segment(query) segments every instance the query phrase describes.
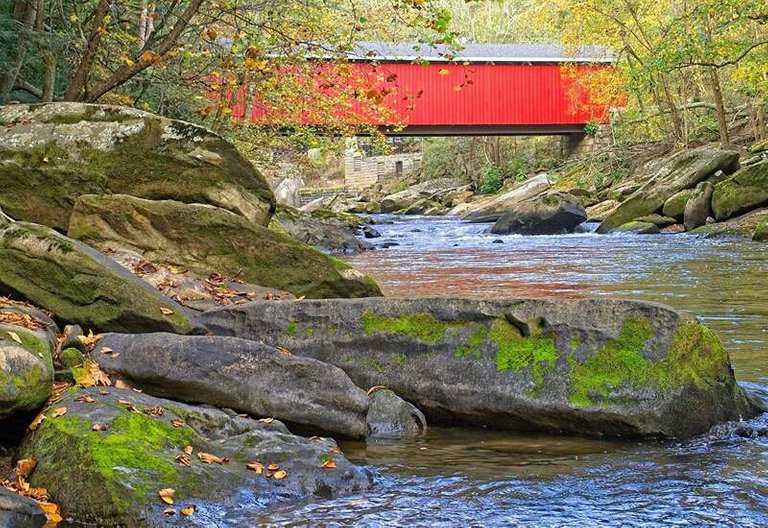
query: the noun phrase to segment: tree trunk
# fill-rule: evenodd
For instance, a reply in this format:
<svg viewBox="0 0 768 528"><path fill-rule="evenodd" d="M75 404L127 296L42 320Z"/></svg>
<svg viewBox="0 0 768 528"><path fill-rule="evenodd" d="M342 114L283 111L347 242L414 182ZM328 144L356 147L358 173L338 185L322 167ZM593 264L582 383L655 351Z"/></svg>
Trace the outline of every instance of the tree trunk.
<svg viewBox="0 0 768 528"><path fill-rule="evenodd" d="M662 75L662 85L664 92L664 101L667 105L674 129L676 138L678 140L684 140L684 135L683 124L670 89L668 81L665 76Z"/></svg>
<svg viewBox="0 0 768 528"><path fill-rule="evenodd" d="M713 97L716 110L721 146L724 150L730 148L730 142L728 130L726 110L724 102L718 73L715 68L710 68L708 72L713 93Z"/></svg>
<svg viewBox="0 0 768 528"><path fill-rule="evenodd" d="M105 18L108 14L114 0L100 0L94 12L91 33L81 60L77 68L67 89L64 99L66 101L80 101L86 99L86 85L98 51L103 32L105 31L103 24Z"/></svg>
<svg viewBox="0 0 768 528"><path fill-rule="evenodd" d="M12 8L14 19L19 25L17 53L15 59L9 66L5 72L0 83L0 103L7 101L15 84L27 54L34 24L37 18L37 13L38 5L37 0L28 0L15 3Z"/></svg>

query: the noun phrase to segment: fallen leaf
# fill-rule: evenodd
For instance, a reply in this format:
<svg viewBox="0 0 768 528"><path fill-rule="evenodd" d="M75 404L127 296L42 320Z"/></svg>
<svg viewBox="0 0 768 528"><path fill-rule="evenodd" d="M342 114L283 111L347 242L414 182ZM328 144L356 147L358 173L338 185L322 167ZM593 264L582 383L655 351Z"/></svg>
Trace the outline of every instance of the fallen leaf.
<svg viewBox="0 0 768 528"><path fill-rule="evenodd" d="M321 456L321 467L325 469L334 469L337 467L336 463L333 458L325 454Z"/></svg>
<svg viewBox="0 0 768 528"><path fill-rule="evenodd" d="M102 335L94 335L91 329L87 336L78 336L78 338L84 345L88 350L92 350L98 342L102 339Z"/></svg>
<svg viewBox="0 0 768 528"><path fill-rule="evenodd" d="M261 475L264 471L264 467L261 463L257 462L253 462L246 464L247 469L254 471L257 475Z"/></svg>
<svg viewBox="0 0 768 528"><path fill-rule="evenodd" d="M118 400L118 404L123 406L130 412L137 413L141 412L130 402L125 400Z"/></svg>
<svg viewBox="0 0 768 528"><path fill-rule="evenodd" d="M181 274L185 273L185 270L182 269L175 266L168 266L169 271L174 274Z"/></svg>
<svg viewBox="0 0 768 528"><path fill-rule="evenodd" d="M162 307L161 306L160 310L162 314L166 315L170 315L174 314L174 311L168 308Z"/></svg>
<svg viewBox="0 0 768 528"><path fill-rule="evenodd" d="M176 459L174 460L181 464L188 467L191 467L192 463L191 457L189 455L185 454L181 454L174 458Z"/></svg>
<svg viewBox="0 0 768 528"><path fill-rule="evenodd" d="M208 453L200 452L196 455L200 461L206 464L226 464L230 461L226 458L219 457Z"/></svg>
<svg viewBox="0 0 768 528"><path fill-rule="evenodd" d="M173 419L171 422L172 426L176 428L181 428L185 426L186 425L184 421L180 419Z"/></svg>
<svg viewBox="0 0 768 528"><path fill-rule="evenodd" d="M271 424L274 420L275 419L270 417L268 418L264 418L257 420L260 422L266 424Z"/></svg>
<svg viewBox="0 0 768 528"><path fill-rule="evenodd" d="M67 408L65 407L61 407L54 409L53 414L52 412L51 418L57 418L66 414L67 412Z"/></svg>
<svg viewBox="0 0 768 528"><path fill-rule="evenodd" d="M195 505L188 505L188 506L182 509L180 513L181 513L181 515L186 517L187 516L193 515L195 513L196 509Z"/></svg>
<svg viewBox="0 0 768 528"><path fill-rule="evenodd" d="M155 407L145 408L143 412L148 415L158 417L163 416L164 412L164 409L160 406L153 406Z"/></svg>
<svg viewBox="0 0 768 528"><path fill-rule="evenodd" d="M305 299L305 295L304 297L303 295L295 299L296 302L299 302Z"/></svg>
<svg viewBox="0 0 768 528"><path fill-rule="evenodd" d="M106 347L102 347L100 351L103 354L110 354L114 353L114 350L110 348L105 346Z"/></svg>
<svg viewBox="0 0 768 528"><path fill-rule="evenodd" d="M271 471L275 471L279 469L279 465L272 463L267 466L267 469Z"/></svg>
<svg viewBox="0 0 768 528"><path fill-rule="evenodd" d="M28 459L20 459L16 464L15 469L15 473L17 477L24 479L29 476L36 466L38 462L33 457Z"/></svg>
<svg viewBox="0 0 768 528"><path fill-rule="evenodd" d="M96 400L91 396L86 394L85 395L81 395L76 397L74 400L75 402L92 403Z"/></svg>
<svg viewBox="0 0 768 528"><path fill-rule="evenodd" d="M170 505L172 505L174 502L175 489L171 488L166 488L159 490L158 494L163 501L164 502Z"/></svg>
<svg viewBox="0 0 768 528"><path fill-rule="evenodd" d="M34 431L39 427L42 422L46 417L44 413L39 413L35 418L30 424L29 426L29 430Z"/></svg>
<svg viewBox="0 0 768 528"><path fill-rule="evenodd" d="M54 528L58 523L62 522L63 519L59 512L59 508L57 504L44 501L39 501L38 505L45 514L48 521L45 526L47 528Z"/></svg>
<svg viewBox="0 0 768 528"><path fill-rule="evenodd" d="M113 382L113 386L120 389L130 389L131 387L123 381L119 379L117 379Z"/></svg>
<svg viewBox="0 0 768 528"><path fill-rule="evenodd" d="M107 389L101 388L99 390L99 394L103 396L109 395L110 393Z"/></svg>
<svg viewBox="0 0 768 528"><path fill-rule="evenodd" d="M183 452L188 455L191 455L193 452L193 446L189 445L188 445L183 448Z"/></svg>
<svg viewBox="0 0 768 528"><path fill-rule="evenodd" d="M374 386L368 389L367 394L367 395L371 396L370 395L380 390L384 390L388 388L387 387L382 385L377 385L379 386Z"/></svg>
<svg viewBox="0 0 768 528"><path fill-rule="evenodd" d="M281 480L287 476L287 472L284 470L279 470L274 473L272 477L273 478L277 480Z"/></svg>
<svg viewBox="0 0 768 528"><path fill-rule="evenodd" d="M176 514L177 513L175 509L173 508L168 507L163 510L163 514L167 516L172 516Z"/></svg>
<svg viewBox="0 0 768 528"><path fill-rule="evenodd" d="M18 335L18 334L12 331L7 331L8 335L10 336L12 340L18 343L23 345L23 343L21 339Z"/></svg>
<svg viewBox="0 0 768 528"><path fill-rule="evenodd" d="M335 454L342 455L342 451L337 447L334 447L329 450L330 452Z"/></svg>
<svg viewBox="0 0 768 528"><path fill-rule="evenodd" d="M284 347L278 346L277 349L280 352L287 355L292 355L291 351L288 349Z"/></svg>
<svg viewBox="0 0 768 528"><path fill-rule="evenodd" d="M107 425L102 423L94 423L92 426L92 430L95 431L106 431L107 429Z"/></svg>

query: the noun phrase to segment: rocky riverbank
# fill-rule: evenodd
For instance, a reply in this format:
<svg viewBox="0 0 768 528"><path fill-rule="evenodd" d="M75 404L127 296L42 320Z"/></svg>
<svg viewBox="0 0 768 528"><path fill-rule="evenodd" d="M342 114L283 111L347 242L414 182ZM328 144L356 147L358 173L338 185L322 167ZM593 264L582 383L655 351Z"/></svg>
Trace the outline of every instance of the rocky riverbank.
<svg viewBox="0 0 768 528"><path fill-rule="evenodd" d="M230 144L205 129L129 109L75 104L0 107L0 268L0 424L13 454L13 471L2 479L0 522L35 527L61 520L103 526L163 526L183 518L199 525L213 525L232 514L257 513L286 501L329 498L372 488L372 473L349 462L333 439L407 438L424 434L428 422L600 436L687 438L706 431L714 424L756 414L758 409L735 382L728 356L714 333L693 318L659 305L625 301L470 301L458 299L384 300L374 280L305 243L331 243L304 224L309 218L343 230L358 228L360 219L351 215L278 209L263 178ZM546 177L512 191L534 200L527 212L505 217L498 201L484 209L498 212L508 226L529 225L538 233L545 216L566 232L584 216L579 200L532 190L551 187ZM441 207L469 198L465 190L457 190Z"/></svg>

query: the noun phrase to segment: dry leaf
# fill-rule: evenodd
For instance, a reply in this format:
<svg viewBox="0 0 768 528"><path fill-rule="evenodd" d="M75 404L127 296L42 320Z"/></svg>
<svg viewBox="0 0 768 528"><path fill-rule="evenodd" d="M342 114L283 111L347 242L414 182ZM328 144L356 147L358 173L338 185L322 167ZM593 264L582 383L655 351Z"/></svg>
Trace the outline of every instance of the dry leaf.
<svg viewBox="0 0 768 528"><path fill-rule="evenodd" d="M278 346L277 349L280 352L287 355L292 355L291 351L288 349L284 347Z"/></svg>
<svg viewBox="0 0 768 528"><path fill-rule="evenodd" d="M66 407L59 407L54 410L51 416L51 418L56 418L64 415L68 412Z"/></svg>
<svg viewBox="0 0 768 528"><path fill-rule="evenodd" d="M219 457L208 453L200 452L197 455L200 461L206 464L225 464L230 461L226 458Z"/></svg>
<svg viewBox="0 0 768 528"><path fill-rule="evenodd" d="M164 502L170 505L172 505L174 502L175 489L171 488L166 488L159 490L158 494L163 501Z"/></svg>
<svg viewBox="0 0 768 528"><path fill-rule="evenodd" d="M280 470L276 472L275 472L272 477L273 478L277 480L280 480L286 477L287 476L287 472L284 470Z"/></svg>
<svg viewBox="0 0 768 528"><path fill-rule="evenodd" d="M92 403L96 400L91 396L86 394L85 395L81 395L76 397L74 400L75 402Z"/></svg>
<svg viewBox="0 0 768 528"><path fill-rule="evenodd" d="M44 413L39 413L35 418L30 424L29 426L29 430L34 431L39 427L42 422L46 417Z"/></svg>
<svg viewBox="0 0 768 528"><path fill-rule="evenodd" d="M167 516L172 516L176 514L176 510L173 508L168 507L163 510L163 514Z"/></svg>
<svg viewBox="0 0 768 528"><path fill-rule="evenodd" d="M384 390L388 388L387 387L382 385L377 385L379 386L374 386L368 389L367 394L367 395L371 396L370 395L380 390Z"/></svg>
<svg viewBox="0 0 768 528"><path fill-rule="evenodd" d="M337 447L334 447L329 450L330 452L335 454L342 455L342 451Z"/></svg>
<svg viewBox="0 0 768 528"><path fill-rule="evenodd" d="M94 335L92 331L93 330L89 330L88 336L78 336L78 338L85 346L88 350L92 350L98 342L102 339L102 335Z"/></svg>
<svg viewBox="0 0 768 528"><path fill-rule="evenodd" d="M59 508L57 504L44 501L39 501L38 505L45 514L48 521L45 526L47 528L54 528L58 523L62 522L63 519L59 512Z"/></svg>
<svg viewBox="0 0 768 528"><path fill-rule="evenodd" d="M181 464L188 467L191 467L192 463L191 457L189 455L185 454L181 454L174 458L176 459L174 460Z"/></svg>
<svg viewBox="0 0 768 528"><path fill-rule="evenodd" d="M337 468L337 464L336 463L331 457L327 457L327 459L323 462L321 467L325 469L333 469Z"/></svg>
<svg viewBox="0 0 768 528"><path fill-rule="evenodd" d="M296 302L299 302L305 299L305 295L304 297L303 295L295 299Z"/></svg>
<svg viewBox="0 0 768 528"><path fill-rule="evenodd" d="M164 412L164 409L160 406L153 406L155 407L145 408L143 412L148 415L158 417L163 416Z"/></svg>
<svg viewBox="0 0 768 528"><path fill-rule="evenodd" d="M174 314L174 311L168 308L162 307L161 306L160 310L162 314L166 315L170 315Z"/></svg>
<svg viewBox="0 0 768 528"><path fill-rule="evenodd" d="M113 386L120 389L130 389L131 387L123 381L119 379L117 379L113 382Z"/></svg>
<svg viewBox="0 0 768 528"><path fill-rule="evenodd" d="M264 467L261 463L257 462L253 462L246 464L247 469L254 471L257 475L261 475L264 471Z"/></svg>
<svg viewBox="0 0 768 528"><path fill-rule="evenodd" d="M172 426L176 428L181 428L185 426L186 425L184 421L180 419L172 419L171 422Z"/></svg>
<svg viewBox="0 0 768 528"><path fill-rule="evenodd" d="M23 345L23 343L21 339L18 335L18 334L12 331L7 331L8 335L10 336L12 340L18 343Z"/></svg>
<svg viewBox="0 0 768 528"><path fill-rule="evenodd" d="M275 419L270 417L268 418L264 418L257 420L260 422L266 424L271 424L274 420Z"/></svg>
<svg viewBox="0 0 768 528"><path fill-rule="evenodd" d="M100 351L103 354L110 354L114 353L114 350L110 348L105 346L106 347L102 347Z"/></svg>
<svg viewBox="0 0 768 528"><path fill-rule="evenodd" d="M194 514L197 508L193 505L188 505L187 507L183 508L180 512L182 516L189 516Z"/></svg>
<svg viewBox="0 0 768 528"><path fill-rule="evenodd" d="M107 429L107 425L102 423L94 423L92 426L92 430L95 431L106 431Z"/></svg>
<svg viewBox="0 0 768 528"><path fill-rule="evenodd" d="M33 457L28 459L20 459L16 464L15 469L15 473L18 478L24 479L29 476L36 466L38 462Z"/></svg>
<svg viewBox="0 0 768 528"><path fill-rule="evenodd" d="M109 395L110 393L107 389L101 388L99 390L99 394L103 396Z"/></svg>
<svg viewBox="0 0 768 528"><path fill-rule="evenodd" d="M183 448L183 452L188 455L191 455L193 452L193 446L189 445L188 445Z"/></svg>
<svg viewBox="0 0 768 528"><path fill-rule="evenodd" d="M275 471L279 469L279 465L272 463L267 466L267 469L271 471Z"/></svg>

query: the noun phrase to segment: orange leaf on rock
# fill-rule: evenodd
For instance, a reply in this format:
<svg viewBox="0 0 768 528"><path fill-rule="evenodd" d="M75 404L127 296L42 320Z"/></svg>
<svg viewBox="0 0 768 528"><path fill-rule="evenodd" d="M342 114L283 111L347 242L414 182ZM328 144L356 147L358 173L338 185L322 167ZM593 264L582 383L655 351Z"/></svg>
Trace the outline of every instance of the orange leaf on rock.
<svg viewBox="0 0 768 528"><path fill-rule="evenodd" d="M271 424L274 420L274 418L270 418L272 417L268 418L264 418L257 420L260 422L266 424Z"/></svg>
<svg viewBox="0 0 768 528"><path fill-rule="evenodd" d="M94 423L92 426L92 430L95 431L106 431L107 429L107 425L102 423Z"/></svg>
<svg viewBox="0 0 768 528"><path fill-rule="evenodd" d="M199 452L197 455L200 461L206 464L226 464L230 461L228 459L216 456L209 453Z"/></svg>
<svg viewBox="0 0 768 528"><path fill-rule="evenodd" d="M192 463L192 461L189 455L187 454L181 454L174 458L178 463L187 467L191 467Z"/></svg>
<svg viewBox="0 0 768 528"><path fill-rule="evenodd" d="M183 508L180 512L182 516L189 516L194 514L196 510L196 509L195 505L188 505L187 507Z"/></svg>
<svg viewBox="0 0 768 528"><path fill-rule="evenodd" d="M168 308L162 307L161 306L160 310L163 315L173 315L174 311Z"/></svg>
<svg viewBox="0 0 768 528"><path fill-rule="evenodd" d="M87 395L83 395L77 396L73 401L87 403L92 403L95 401L93 397L89 395L85 394Z"/></svg>
<svg viewBox="0 0 768 528"><path fill-rule="evenodd" d="M37 461L33 457L28 459L21 459L16 463L15 470L16 476L20 478L24 478L28 477L37 465Z"/></svg>
<svg viewBox="0 0 768 528"><path fill-rule="evenodd" d="M279 470L274 473L272 478L277 479L275 480L280 480L286 477L287 476L287 472L284 470Z"/></svg>
<svg viewBox="0 0 768 528"><path fill-rule="evenodd" d="M44 413L39 413L35 418L30 424L29 426L29 430L34 431L39 427L42 422L46 417Z"/></svg>
<svg viewBox="0 0 768 528"><path fill-rule="evenodd" d="M168 507L163 510L163 514L167 516L171 516L176 514L176 510L173 508Z"/></svg>
<svg viewBox="0 0 768 528"><path fill-rule="evenodd" d="M163 502L172 505L174 502L175 489L171 488L165 488L158 491L158 493Z"/></svg>
<svg viewBox="0 0 768 528"><path fill-rule="evenodd" d="M98 342L102 339L102 335L94 335L92 331L89 331L89 334L86 336L78 336L78 338L88 350L92 350Z"/></svg>
<svg viewBox="0 0 768 528"><path fill-rule="evenodd" d="M263 474L264 470L264 465L258 462L252 462L247 464L246 465L247 469L249 469L253 471L258 475L259 475Z"/></svg>
<svg viewBox="0 0 768 528"><path fill-rule="evenodd" d="M193 451L193 447L190 445L188 445L184 447L183 452L186 454L191 455Z"/></svg>
<svg viewBox="0 0 768 528"><path fill-rule="evenodd" d="M184 421L180 419L173 419L171 422L172 426L176 428L181 428L185 426L186 425Z"/></svg>
<svg viewBox="0 0 768 528"><path fill-rule="evenodd" d="M67 412L67 407L60 407L53 410L51 417L53 418L57 418L66 414Z"/></svg>
<svg viewBox="0 0 768 528"><path fill-rule="evenodd" d="M271 471L275 471L279 469L279 465L272 463L267 466L267 469Z"/></svg>

